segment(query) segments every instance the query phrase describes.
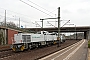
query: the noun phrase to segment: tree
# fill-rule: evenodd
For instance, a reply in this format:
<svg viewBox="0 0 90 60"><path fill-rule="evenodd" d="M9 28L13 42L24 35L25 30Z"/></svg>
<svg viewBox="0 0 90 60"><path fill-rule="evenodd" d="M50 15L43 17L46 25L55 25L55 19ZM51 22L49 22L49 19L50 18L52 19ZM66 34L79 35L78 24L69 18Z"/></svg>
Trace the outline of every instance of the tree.
<svg viewBox="0 0 90 60"><path fill-rule="evenodd" d="M17 29L15 28L19 28L14 24L16 23L11 22L7 22L7 27Z"/></svg>
<svg viewBox="0 0 90 60"><path fill-rule="evenodd" d="M6 25L6 27L14 29L19 30L23 32L27 32L30 33L30 30L22 29L17 26L17 24L16 26L14 22L7 22ZM0 22L2 23L1 26L5 26L5 23L4 22Z"/></svg>
<svg viewBox="0 0 90 60"><path fill-rule="evenodd" d="M3 32L1 30L0 32L0 45L4 44L4 40L5 41L3 36Z"/></svg>

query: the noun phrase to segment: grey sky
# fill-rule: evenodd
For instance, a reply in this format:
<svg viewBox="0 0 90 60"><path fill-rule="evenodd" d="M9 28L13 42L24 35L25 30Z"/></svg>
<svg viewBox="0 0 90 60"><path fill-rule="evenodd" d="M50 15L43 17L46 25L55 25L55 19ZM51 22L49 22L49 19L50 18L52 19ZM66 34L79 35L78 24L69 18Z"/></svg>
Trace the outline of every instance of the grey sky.
<svg viewBox="0 0 90 60"><path fill-rule="evenodd" d="M89 15L90 16L90 0L22 0L22 1L25 1L27 3L45 12L44 12L49 14L50 13L50 15L52 15L53 17L57 17L57 12L58 10L57 9L59 7L61 8L61 19L64 19L64 20L71 20L71 23L74 23L75 25L77 25L77 26L90 26L90 23L89 22L90 22L89 18L90 19ZM13 21L14 20L15 23L18 23L18 18L21 18L21 25L26 25L26 26L35 27L35 25L30 22L40 21L40 18L50 18L51 16L47 15L23 3L23 2L20 1L20 0L0 0L0 15L4 16L4 9L6 9L7 10L7 17L13 18L13 20L12 19L10 21ZM46 10L43 9L35 5L35 4L33 4L33 3L36 3L38 5L46 9ZM4 17L2 17L0 18L2 22L4 20ZM61 23L62 26L66 21ZM49 22L55 25L55 23L52 22ZM48 20L48 21L55 21L55 20ZM47 26L45 24L47 24L47 23L44 23L44 26ZM6 19L9 21L9 18ZM33 3L30 2L29 1L32 1ZM53 14L52 13L50 13L51 12L53 11ZM37 23L41 24L40 22ZM48 10L47 12L46 10ZM50 11L49 13L48 11ZM17 13L15 13L16 11ZM14 11L14 12L11 12ZM3 8L5 8L3 9ZM56 16L55 15L56 14ZM14 19L16 19L14 20ZM17 20L15 21L15 20ZM47 22L45 21L45 22ZM20 14L19 13L20 13Z"/></svg>

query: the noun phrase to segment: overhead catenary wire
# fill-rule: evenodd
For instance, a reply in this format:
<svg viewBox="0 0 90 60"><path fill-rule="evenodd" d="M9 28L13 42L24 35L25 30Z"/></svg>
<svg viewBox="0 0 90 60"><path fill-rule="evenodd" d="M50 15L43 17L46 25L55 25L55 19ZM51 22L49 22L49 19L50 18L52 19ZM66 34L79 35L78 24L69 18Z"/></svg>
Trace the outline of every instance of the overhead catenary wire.
<svg viewBox="0 0 90 60"><path fill-rule="evenodd" d="M20 15L30 18L28 19L33 18L29 16L24 14L13 11L3 8L0 7L0 9L1 9L12 12L16 14L20 14L18 15L22 16ZM7 13L10 15L13 15L9 13ZM33 19L35 19L34 17Z"/></svg>
<svg viewBox="0 0 90 60"><path fill-rule="evenodd" d="M20 13L9 10L5 9L0 7L0 8L4 10L11 11L8 13L6 14L9 14L8 17L6 17L8 21L9 20L16 20L14 19L18 20L15 18L16 19L12 18L11 17L15 15L16 17L16 15L15 14L19 14L20 15L27 16ZM14 14L9 13L11 12L16 13ZM0 16L2 17L0 18L4 17L6 16ZM24 22L26 22L25 20ZM11 16L10 17L10 15L11 15ZM29 16L28 15L28 17L29 17ZM27 21L27 23L28 23L28 22Z"/></svg>
<svg viewBox="0 0 90 60"><path fill-rule="evenodd" d="M30 16L22 14L23 13L20 13L13 11L0 7L0 9L6 10L10 12L6 14L8 14L8 15L7 19L10 20L14 20L14 19L10 17L15 16L16 16L16 14L20 14L18 16L20 15L21 17L21 15L26 16L29 18L30 18ZM4 18L6 16L1 16L1 18ZM15 13L15 14L11 14L14 13ZM51 11L50 13L52 13ZM26 18L26 17L25 16L25 18ZM15 17L15 19L16 19L16 18Z"/></svg>
<svg viewBox="0 0 90 60"><path fill-rule="evenodd" d="M22 2L35 9L47 15L53 17L51 15L35 7L21 0L20 1Z"/></svg>
<svg viewBox="0 0 90 60"><path fill-rule="evenodd" d="M7 18L10 20L12 19L13 20L15 19L10 17L14 17L14 14L6 13L10 16L6 17ZM17 14L24 15L10 10L5 9L0 7L0 9L1 9L5 10L10 11ZM2 19L2 16L4 19L5 16L4 15L0 15ZM27 16L28 18L30 17L28 16ZM26 21L22 20L25 22L26 22ZM0 12L3 13L5 12ZM25 14L24 16L26 16ZM15 16L16 16L16 15L15 14ZM18 18L19 18L19 17L18 16ZM17 19L16 18L16 20L17 20ZM30 19L29 18L29 20L30 20ZM27 23L28 23L29 22L27 22Z"/></svg>
<svg viewBox="0 0 90 60"><path fill-rule="evenodd" d="M50 25L55 27L56 28L55 26L48 21L47 21Z"/></svg>
<svg viewBox="0 0 90 60"><path fill-rule="evenodd" d="M10 12L6 14L9 15L6 17L7 18L7 22L12 21L13 22L13 21L18 21L19 18L19 15L21 16L22 15L22 16L27 16L23 19L22 17L21 22L24 22L24 23L32 23L31 21L29 22L28 21L24 21L25 18L28 17L27 19L31 20L29 18L30 16L22 14L17 12L19 12L11 11L11 10L7 10L7 9L3 8L0 7L0 9L3 9L3 11L6 10ZM0 22L3 22L4 21L4 18L5 16L4 15L0 15L0 19L2 19L2 20L0 20ZM11 14L11 12L13 13L15 13L15 14ZM4 14L4 12L0 12L0 13L3 13ZM16 14L19 14L18 16ZM30 24L28 26L30 25ZM17 17L16 17L17 16ZM15 17L15 18L14 17ZM21 17L20 18L21 18ZM15 23L16 24L16 23Z"/></svg>
<svg viewBox="0 0 90 60"><path fill-rule="evenodd" d="M65 25L71 21L69 19L61 28Z"/></svg>
<svg viewBox="0 0 90 60"><path fill-rule="evenodd" d="M10 17L6 17L8 21L9 20L15 20L13 21L17 20L18 22L18 19L15 19ZM27 22L22 19L21 21L26 23L30 23L32 21L28 22ZM5 16L0 15L0 16L5 17Z"/></svg>
<svg viewBox="0 0 90 60"><path fill-rule="evenodd" d="M28 1L41 8L50 13L54 14L55 15L53 12L51 12L44 8L33 2L29 0Z"/></svg>
<svg viewBox="0 0 90 60"><path fill-rule="evenodd" d="M9 21L16 21L16 20L18 21L19 17L17 18L17 17L15 17L15 19L14 19L14 15L9 13L9 16L6 17L7 19L8 23ZM2 19L2 21L0 20L2 22L4 21L4 18L5 16L4 15L0 15L0 19ZM24 22L24 23L31 23L31 21L27 22L25 20L21 20L22 22ZM1 9L6 10L6 9L0 7ZM21 14L16 12L13 12L17 14ZM13 11L10 10L7 10L7 11L11 11L12 13ZM27 19L30 20L30 19ZM3 12L2 12L3 13ZM22 15L22 14L21 15ZM16 16L16 15L15 15ZM3 19L2 19L3 18Z"/></svg>

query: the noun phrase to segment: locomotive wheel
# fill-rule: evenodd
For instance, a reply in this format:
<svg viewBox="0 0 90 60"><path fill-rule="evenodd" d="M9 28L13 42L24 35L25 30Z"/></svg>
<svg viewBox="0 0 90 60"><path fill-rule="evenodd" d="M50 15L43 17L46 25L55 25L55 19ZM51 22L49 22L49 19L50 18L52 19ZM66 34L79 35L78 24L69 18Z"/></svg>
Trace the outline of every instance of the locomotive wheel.
<svg viewBox="0 0 90 60"><path fill-rule="evenodd" d="M55 44L56 44L56 42L52 43Z"/></svg>
<svg viewBox="0 0 90 60"><path fill-rule="evenodd" d="M16 51L16 49L14 48L11 49L14 51Z"/></svg>
<svg viewBox="0 0 90 60"><path fill-rule="evenodd" d="M23 46L21 46L20 50L21 48L21 51L24 51L25 47Z"/></svg>
<svg viewBox="0 0 90 60"><path fill-rule="evenodd" d="M15 44L12 48L13 51L16 51L16 46Z"/></svg>
<svg viewBox="0 0 90 60"><path fill-rule="evenodd" d="M32 49L32 45L29 45L29 49Z"/></svg>

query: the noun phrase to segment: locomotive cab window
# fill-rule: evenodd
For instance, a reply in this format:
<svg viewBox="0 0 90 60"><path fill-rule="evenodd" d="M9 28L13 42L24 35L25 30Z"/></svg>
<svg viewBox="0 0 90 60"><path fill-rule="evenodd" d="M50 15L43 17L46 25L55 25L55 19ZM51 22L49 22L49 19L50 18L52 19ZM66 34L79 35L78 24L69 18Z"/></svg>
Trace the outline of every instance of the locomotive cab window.
<svg viewBox="0 0 90 60"><path fill-rule="evenodd" d="M25 37L27 38L27 42L30 42L31 41L31 37L32 36L28 35Z"/></svg>
<svg viewBox="0 0 90 60"><path fill-rule="evenodd" d="M29 35L22 35L23 42L30 42L31 40L31 36Z"/></svg>

